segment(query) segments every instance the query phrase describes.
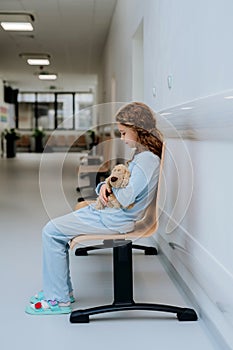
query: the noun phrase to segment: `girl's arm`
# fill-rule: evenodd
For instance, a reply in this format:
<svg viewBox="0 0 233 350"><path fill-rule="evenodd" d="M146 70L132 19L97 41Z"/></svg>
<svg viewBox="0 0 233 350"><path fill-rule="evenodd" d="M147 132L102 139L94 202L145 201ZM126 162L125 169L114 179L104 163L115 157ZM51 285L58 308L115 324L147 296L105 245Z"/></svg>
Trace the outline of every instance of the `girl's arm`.
<svg viewBox="0 0 233 350"><path fill-rule="evenodd" d="M105 206L107 205L109 192L107 189L107 186L105 181L101 182L97 185L97 186L95 190L96 193L99 197L103 205Z"/></svg>
<svg viewBox="0 0 233 350"><path fill-rule="evenodd" d="M127 207L131 204L135 202L136 197L147 187L152 178L155 173L159 171L160 161L159 157L155 157L149 154L145 155L145 154L139 158L133 167L130 178L129 184L125 188L121 188L117 189L113 188L113 192L120 203L123 207Z"/></svg>

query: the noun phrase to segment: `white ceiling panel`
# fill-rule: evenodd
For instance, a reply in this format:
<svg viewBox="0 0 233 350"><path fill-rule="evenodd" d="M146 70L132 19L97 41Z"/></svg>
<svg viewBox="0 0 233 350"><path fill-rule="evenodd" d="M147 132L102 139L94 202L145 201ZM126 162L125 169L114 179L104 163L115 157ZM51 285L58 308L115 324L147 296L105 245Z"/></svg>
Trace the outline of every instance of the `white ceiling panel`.
<svg viewBox="0 0 233 350"><path fill-rule="evenodd" d="M51 57L51 65L48 67L44 67L44 70L58 73L58 78L56 82L51 85L57 85L57 89L70 90L76 90L81 88L85 88L85 80L87 81L87 85L96 79L101 58L104 46L108 33L116 3L116 0L48 0L44 1L38 0L0 0L0 12L30 12L35 18L34 26L36 31L28 33L6 32L0 27L0 45L1 49L0 62L0 78L6 81L14 88L18 88L22 91L27 91L44 90L49 89L51 82L40 82L35 73L41 69L38 67L32 67L27 64L25 60L20 57L20 53L48 53Z"/></svg>

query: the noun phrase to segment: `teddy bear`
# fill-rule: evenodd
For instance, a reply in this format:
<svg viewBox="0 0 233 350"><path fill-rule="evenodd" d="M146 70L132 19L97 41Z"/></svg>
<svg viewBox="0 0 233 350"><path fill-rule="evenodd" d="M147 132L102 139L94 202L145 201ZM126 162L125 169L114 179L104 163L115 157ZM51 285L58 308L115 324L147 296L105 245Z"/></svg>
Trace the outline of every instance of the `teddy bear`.
<svg viewBox="0 0 233 350"><path fill-rule="evenodd" d="M108 198L107 207L112 208L119 208L123 207L121 205L116 198L112 191L112 188L123 188L127 186L129 181L130 176L130 172L127 166L123 164L118 164L113 168L109 177L105 179L106 185L107 186ZM100 210L105 208L98 196L96 203L95 208ZM128 208L133 206L131 204Z"/></svg>

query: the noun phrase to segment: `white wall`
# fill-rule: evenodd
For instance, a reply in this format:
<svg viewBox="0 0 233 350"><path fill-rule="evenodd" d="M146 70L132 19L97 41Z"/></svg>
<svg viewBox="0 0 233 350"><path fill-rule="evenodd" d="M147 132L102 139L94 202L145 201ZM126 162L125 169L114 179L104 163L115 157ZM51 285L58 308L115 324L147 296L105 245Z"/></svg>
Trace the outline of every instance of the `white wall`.
<svg viewBox="0 0 233 350"><path fill-rule="evenodd" d="M111 76L116 75L116 95L117 101L129 101L132 97L132 53L133 37L142 19L144 20L144 91L145 101L158 110L196 98L232 88L233 74L232 66L233 54L231 44L233 3L231 0L188 0L118 0L104 54L104 98L108 103L111 99L110 92ZM167 86L167 75L173 75L173 87L170 91ZM153 98L152 91L153 86L156 87L157 95L156 99Z"/></svg>
<svg viewBox="0 0 233 350"><path fill-rule="evenodd" d="M164 170L166 181L163 186L161 203L162 211L160 218L160 226L155 238L163 251L190 289L200 307L202 318L208 321L211 326L216 328L223 338L232 346L233 308L232 296L233 288L233 265L232 252L233 248L232 225L232 208L233 188L232 184L233 172L233 166L231 161L233 152L233 142L187 140L169 139L167 142L168 152L166 153Z"/></svg>
<svg viewBox="0 0 233 350"><path fill-rule="evenodd" d="M115 75L116 81L116 101L120 102L131 100L132 80L132 39L141 21L144 8L143 1L121 0L117 4L110 29L109 35L105 49L103 60L104 72L103 71L104 79L104 94L105 102L111 101L111 77Z"/></svg>
<svg viewBox="0 0 233 350"><path fill-rule="evenodd" d="M233 1L227 0L118 0L104 54L104 72L103 76L104 98L106 102L111 101L111 79L114 74L116 81L116 101L130 101L132 97L132 42L135 32L143 19L144 27L144 101L158 111L192 100L222 92L233 88L233 52L231 43L233 30ZM231 217L233 192L232 187L233 170L232 159L233 143L220 138L208 140L208 132L205 139L198 140L198 131L194 130L195 119L202 118L197 112L185 126L185 114L182 120L184 128L188 127L191 134L197 136L192 140L169 139L165 132L165 138L176 162L167 159L165 166L167 185L167 192L164 210L176 220L186 213L178 226L170 234L166 233L167 225L167 217L164 212L161 218L161 224L157 239L163 251L187 284L192 290L201 308L203 318L208 318L229 344L233 344L231 328L233 324L233 304L231 296L233 292L233 269L232 256L233 246ZM205 127L207 131L210 127L210 135L218 134L218 128L211 130L216 121L212 120ZM173 86L169 89L167 83L168 75L172 76ZM181 191L174 211L174 204L177 199L178 184ZM223 119L223 128L225 120L220 110L217 120ZM184 143L192 164L184 154ZM175 243L175 250L170 247L169 242ZM177 171L181 181L177 181ZM155 87L156 97L152 95ZM189 199L191 186L193 190ZM190 204L186 205L190 198Z"/></svg>
<svg viewBox="0 0 233 350"><path fill-rule="evenodd" d="M231 45L233 26L232 22L233 4L232 0L196 0L162 0L150 0L145 2L145 63L146 67L145 88L145 94L148 102L158 109L177 104L203 96L206 96L223 90L232 88L233 74L232 66L233 52ZM170 91L167 86L167 76L172 74L174 82L173 88ZM153 84L157 87L157 101L154 101L151 93Z"/></svg>

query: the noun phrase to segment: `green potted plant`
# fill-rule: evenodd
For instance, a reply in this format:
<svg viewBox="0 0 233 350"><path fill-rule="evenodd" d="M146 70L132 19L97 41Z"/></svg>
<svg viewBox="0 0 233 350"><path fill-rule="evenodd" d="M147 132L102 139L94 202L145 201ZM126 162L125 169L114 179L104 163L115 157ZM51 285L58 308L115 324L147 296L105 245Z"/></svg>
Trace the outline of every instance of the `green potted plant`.
<svg viewBox="0 0 233 350"><path fill-rule="evenodd" d="M43 128L39 126L38 128L35 128L32 135L35 139L35 152L40 153L44 152L43 151L43 137L46 135L44 131L43 132Z"/></svg>
<svg viewBox="0 0 233 350"><path fill-rule="evenodd" d="M12 158L16 156L16 139L17 141L20 137L20 136L13 127L9 129L5 129L4 132L4 137L6 141L6 154L7 158Z"/></svg>

